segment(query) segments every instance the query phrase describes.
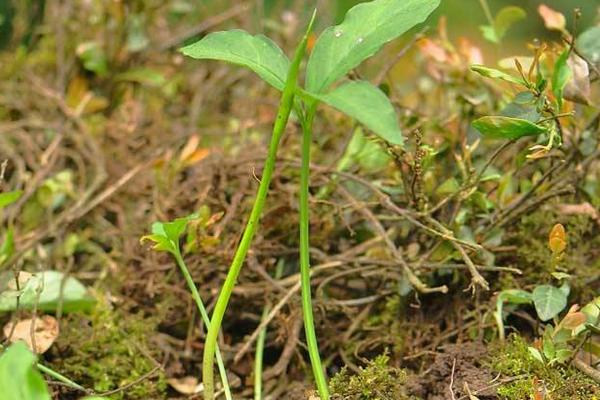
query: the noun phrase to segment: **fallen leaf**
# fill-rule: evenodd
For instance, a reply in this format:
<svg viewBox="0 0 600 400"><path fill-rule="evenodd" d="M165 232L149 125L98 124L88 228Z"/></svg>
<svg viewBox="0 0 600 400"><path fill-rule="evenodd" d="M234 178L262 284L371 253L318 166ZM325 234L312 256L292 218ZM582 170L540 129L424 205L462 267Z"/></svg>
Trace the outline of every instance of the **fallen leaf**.
<svg viewBox="0 0 600 400"><path fill-rule="evenodd" d="M544 4L540 4L538 8L538 12L542 18L544 22L545 27L550 30L554 30L564 32L566 25L566 20L563 14L549 7Z"/></svg>
<svg viewBox="0 0 600 400"><path fill-rule="evenodd" d="M184 161L188 159L196 150L198 147L200 139L198 135L191 135L186 144L182 150L180 154L180 161Z"/></svg>
<svg viewBox="0 0 600 400"><path fill-rule="evenodd" d="M567 60L567 64L572 74L571 80L569 79L564 88L563 97L568 100L574 102L586 105L590 104L591 89L590 84L588 63L580 57L573 53L572 53Z"/></svg>
<svg viewBox="0 0 600 400"><path fill-rule="evenodd" d="M17 279L15 280L14 278L9 280L7 285L7 289L16 291L17 290L22 290L30 279L35 275L25 271L19 271L17 274ZM17 282L18 280L18 284L17 286Z"/></svg>
<svg viewBox="0 0 600 400"><path fill-rule="evenodd" d="M600 226L600 212L591 204L587 202L577 204L560 204L555 207L559 213L567 215L586 215L590 217L596 221Z"/></svg>
<svg viewBox="0 0 600 400"><path fill-rule="evenodd" d="M54 317L46 315L40 318L26 319L19 321L13 326L11 321L5 325L3 330L5 337L7 337L11 343L18 341L24 341L31 350L38 354L43 354L49 349L59 335L59 327L58 322ZM34 324L33 341L32 338L32 324ZM35 350L33 343L35 341Z"/></svg>
<svg viewBox="0 0 600 400"><path fill-rule="evenodd" d="M191 376L188 376L180 378L171 378L166 381L179 393L188 395L201 393L203 390L203 384L198 382L198 378Z"/></svg>
<svg viewBox="0 0 600 400"><path fill-rule="evenodd" d="M581 312L569 312L563 319L561 323L562 326L567 329L573 330L580 326L586 322L587 318L585 314Z"/></svg>

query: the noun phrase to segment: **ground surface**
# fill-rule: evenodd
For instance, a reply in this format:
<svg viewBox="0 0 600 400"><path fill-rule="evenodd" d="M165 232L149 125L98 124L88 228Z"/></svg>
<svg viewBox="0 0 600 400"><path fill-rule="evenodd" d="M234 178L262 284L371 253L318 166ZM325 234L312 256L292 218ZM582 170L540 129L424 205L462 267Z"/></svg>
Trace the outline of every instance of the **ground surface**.
<svg viewBox="0 0 600 400"><path fill-rule="evenodd" d="M199 213L187 235L184 256L205 303L212 308L252 204L277 103L277 94L246 71L210 62L185 61L175 48L200 33L234 26L256 32L260 27L250 5L235 2L189 11L183 2L92 2L49 2L44 10L17 7L14 30L0 60L0 161L5 160L1 191L23 189L23 197L1 215L0 223L15 227L16 254L4 265L23 271L55 270L71 274L87 286L97 305L87 313L57 313L61 333L42 361L85 387L118 399L187 398L174 389L172 378L199 377L204 336L195 307L172 257L139 243L153 222ZM555 223L564 224L568 244L557 270L572 275L569 304L586 304L600 293L600 253L598 109L576 105L577 118L564 123L567 138L563 147L538 160L524 159L533 142L526 138L505 148L496 140L469 147L480 137L469 125L474 117L496 112L504 106L502 90L470 72L464 55L452 49L452 62L431 60L431 44L443 40L432 30L430 42L411 43L406 63L421 70L407 81L386 72L400 48L386 48L380 58L355 74L386 85L401 117L407 144L405 151L385 145L336 112L323 108L315 130L311 192L311 231L314 305L319 347L330 377L343 370L331 383L338 399L468 399L525 399L543 392L547 399L600 399L598 383L572 365L547 368L533 359L526 348L543 332L532 306L517 307L506 319L507 340L500 342L494 316L496 294L504 289L532 290L536 285L554 282L548 236ZM221 345L237 396L252 397L254 346L252 337L265 307L280 307L268 325L264 363L265 392L275 399L299 399L308 397L312 386L302 324L298 285L297 183L299 176L299 127L293 120L284 138L264 216L226 314ZM277 8L262 25L289 51L301 25L302 10L282 16ZM489 172L500 177L482 181L473 195L465 181L490 160ZM57 399L78 399L82 394L54 383L51 387ZM29 315L29 311L0 314L1 323ZM472 261L486 283L477 280L468 264ZM348 149L351 136L359 144ZM401 64L398 71L413 71Z"/></svg>

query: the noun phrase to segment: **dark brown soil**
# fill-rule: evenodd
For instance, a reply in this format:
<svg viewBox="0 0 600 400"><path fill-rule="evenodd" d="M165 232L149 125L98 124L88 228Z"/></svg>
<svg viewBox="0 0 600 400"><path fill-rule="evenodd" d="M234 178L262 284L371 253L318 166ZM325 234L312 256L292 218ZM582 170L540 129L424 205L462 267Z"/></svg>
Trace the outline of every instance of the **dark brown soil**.
<svg viewBox="0 0 600 400"><path fill-rule="evenodd" d="M415 379L410 380L408 384L410 393L425 400L439 400L458 399L469 395L468 390L481 400L497 398L492 382L494 378L492 372L483 364L487 351L485 346L479 342L452 344L441 347L441 352L436 355L430 368Z"/></svg>

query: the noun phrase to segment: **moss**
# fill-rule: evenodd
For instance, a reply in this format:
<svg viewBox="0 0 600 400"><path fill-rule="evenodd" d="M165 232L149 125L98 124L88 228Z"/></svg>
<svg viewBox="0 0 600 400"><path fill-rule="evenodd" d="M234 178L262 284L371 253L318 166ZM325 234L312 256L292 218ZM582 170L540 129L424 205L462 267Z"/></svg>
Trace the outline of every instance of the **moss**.
<svg viewBox="0 0 600 400"><path fill-rule="evenodd" d="M156 331L156 322L154 318L146 318L141 315L113 309L101 301L90 316L72 315L64 319L61 325L61 334L56 347L62 350L61 354L57 354L52 366L77 382L98 392L110 391L132 382L150 372L156 366L149 358L153 353L147 334ZM112 396L111 399L154 399L163 398L167 387L164 375L160 372Z"/></svg>
<svg viewBox="0 0 600 400"><path fill-rule="evenodd" d="M509 378L513 379L498 387L497 392L500 399L507 400L514 400L533 399L536 392L544 390L547 394L546 399L551 400L567 399L574 400L585 400L600 399L600 389L594 381L574 368L565 366L547 367L536 360L530 355L527 342L521 336L513 335L504 343L497 343L491 346L489 362L489 367L497 373L502 374L502 379Z"/></svg>
<svg viewBox="0 0 600 400"><path fill-rule="evenodd" d="M522 218L516 231L509 234L509 243L517 246L516 254L519 266L524 272L523 277L530 283L538 283L551 280L550 274L553 270L551 263L551 253L548 247L548 236L553 226L557 223L562 223L565 227L568 243L563 260L558 264L558 269L571 273L576 273L578 280L585 281L587 277L596 273L599 261L590 256L594 254L593 250L600 245L600 239L595 231L597 225L588 215L577 215L567 216L561 215L552 210L540 210Z"/></svg>
<svg viewBox="0 0 600 400"><path fill-rule="evenodd" d="M349 374L346 367L332 378L330 382L330 386L332 393L331 400L397 400L410 399L406 394L405 386L407 378L404 370L388 366L389 357L384 354L373 359L366 368L362 368L358 374L353 375Z"/></svg>
<svg viewBox="0 0 600 400"><path fill-rule="evenodd" d="M379 341L391 346L392 354L396 354L401 353L405 345L405 327L403 326L404 320L405 301L401 296L393 295L386 298L385 302L378 304L377 308L367 320L364 327L366 331L371 332L379 338ZM347 347L347 350L354 351L354 347Z"/></svg>

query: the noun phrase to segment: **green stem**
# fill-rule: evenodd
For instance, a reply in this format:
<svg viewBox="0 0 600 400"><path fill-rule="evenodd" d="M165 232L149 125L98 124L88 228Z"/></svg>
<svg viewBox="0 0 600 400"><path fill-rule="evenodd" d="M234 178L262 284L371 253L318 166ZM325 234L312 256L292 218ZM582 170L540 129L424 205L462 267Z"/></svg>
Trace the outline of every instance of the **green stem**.
<svg viewBox="0 0 600 400"><path fill-rule="evenodd" d="M218 334L230 298L238 276L256 231L265 202L275 164L277 150L293 106L295 90L300 63L305 53L308 34L312 28L315 15L314 13L306 33L298 47L289 69L285 87L283 91L276 119L274 125L269 149L257 195L247 224L216 303L207 335L203 357L203 373L204 395L205 400L214 400L214 379L213 362Z"/></svg>
<svg viewBox="0 0 600 400"><path fill-rule="evenodd" d="M43 373L49 376L71 388L82 391L87 393L91 392L88 390L82 386L73 381L67 377L52 369L40 363L36 363L36 367ZM4 350L5 346L0 345L0 350Z"/></svg>
<svg viewBox="0 0 600 400"><path fill-rule="evenodd" d="M61 374L47 367L40 363L35 364L39 370L45 374L53 378L69 387L85 392L89 392L85 388L68 378Z"/></svg>
<svg viewBox="0 0 600 400"><path fill-rule="evenodd" d="M178 248L177 251L173 254L184 278L201 315L201 317L208 330L210 326L210 319L195 284ZM217 363L226 399L228 400L232 400L232 396L220 350L216 344L216 352L215 356Z"/></svg>
<svg viewBox="0 0 600 400"><path fill-rule="evenodd" d="M262 400L262 381L263 361L265 338L266 340L267 325L260 332L258 336L255 354L254 373L254 400ZM283 273L284 266L285 264L283 259L280 259L277 264L274 279L280 279ZM271 310L271 304L269 303L264 307L261 319L261 324L264 322Z"/></svg>
<svg viewBox="0 0 600 400"><path fill-rule="evenodd" d="M479 0L480 4L482 8L486 18L488 21L489 25L493 28L494 28L494 19L491 13L487 0Z"/></svg>
<svg viewBox="0 0 600 400"><path fill-rule="evenodd" d="M254 374L254 400L262 400L262 379L263 361L264 347L267 328L266 329L266 325L260 332L258 336L257 341L255 353ZM265 320L271 308L267 306L263 309L263 313L261 319L261 323Z"/></svg>
<svg viewBox="0 0 600 400"><path fill-rule="evenodd" d="M329 400L329 395L326 378L319 354L318 343L316 338L312 308L310 277L309 224L309 191L310 169L310 149L312 134L312 127L317 105L314 101L309 106L305 119L302 124L303 130L300 193L300 265L301 286L302 308L304 320L305 334L313 373L321 400Z"/></svg>

